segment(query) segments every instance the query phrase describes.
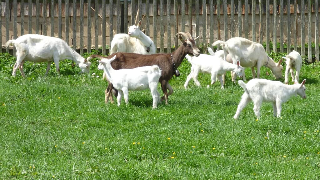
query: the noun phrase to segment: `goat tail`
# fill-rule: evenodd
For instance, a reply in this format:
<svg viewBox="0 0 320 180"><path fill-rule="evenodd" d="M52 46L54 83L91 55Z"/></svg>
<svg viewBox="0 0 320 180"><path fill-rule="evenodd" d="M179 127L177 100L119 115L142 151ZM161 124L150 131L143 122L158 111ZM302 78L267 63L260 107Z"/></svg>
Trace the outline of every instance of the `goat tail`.
<svg viewBox="0 0 320 180"><path fill-rule="evenodd" d="M220 40L215 41L212 45L212 46L216 46L219 45L223 47L225 46L225 42Z"/></svg>
<svg viewBox="0 0 320 180"><path fill-rule="evenodd" d="M12 44L15 44L15 40L8 40L5 45L5 47L7 47Z"/></svg>
<svg viewBox="0 0 320 180"><path fill-rule="evenodd" d="M247 93L246 84L241 80L239 80L238 83Z"/></svg>
<svg viewBox="0 0 320 180"><path fill-rule="evenodd" d="M212 48L208 47L207 49L210 55L214 55L215 54Z"/></svg>

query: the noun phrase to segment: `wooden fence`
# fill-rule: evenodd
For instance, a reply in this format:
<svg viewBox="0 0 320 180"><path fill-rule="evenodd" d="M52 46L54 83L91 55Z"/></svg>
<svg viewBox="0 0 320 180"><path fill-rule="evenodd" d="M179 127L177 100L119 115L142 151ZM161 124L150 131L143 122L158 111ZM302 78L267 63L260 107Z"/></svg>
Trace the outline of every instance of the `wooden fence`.
<svg viewBox="0 0 320 180"><path fill-rule="evenodd" d="M314 55L315 59L319 61L319 19L318 15L319 9L319 0L215 0L116 0L0 0L0 36L1 52L9 50L3 46L7 40L29 33L33 33L59 37L65 40L68 44L81 52L101 49L103 54L108 54L107 50L114 35L122 32L126 33L128 26L134 24L136 18L141 19L142 15L146 15L142 25L147 35L151 37L158 48L158 52L165 52L169 53L180 44L174 35L180 31L190 32L194 36L198 36L197 45L203 47L204 51L208 45L219 39L224 40L237 36L241 36L266 45L266 51L283 52L288 53L293 49L297 50L311 61Z"/></svg>

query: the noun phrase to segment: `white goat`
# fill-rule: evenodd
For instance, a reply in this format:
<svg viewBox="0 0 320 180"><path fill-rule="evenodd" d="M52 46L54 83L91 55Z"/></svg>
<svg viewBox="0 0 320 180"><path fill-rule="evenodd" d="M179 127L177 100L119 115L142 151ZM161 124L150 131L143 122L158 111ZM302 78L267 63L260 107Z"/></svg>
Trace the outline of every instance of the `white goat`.
<svg viewBox="0 0 320 180"><path fill-rule="evenodd" d="M106 75L108 80L113 84L113 87L119 91L117 98L117 103L120 107L121 98L124 94L124 99L127 105L128 103L128 90L143 90L149 88L151 92L153 99L153 108L157 108L157 106L159 99L159 94L157 90L157 86L161 73L160 67L156 65L150 66L145 66L132 69L126 69L114 70L111 65L111 63L116 57L115 55L110 59L102 58L99 62L98 69L103 70Z"/></svg>
<svg viewBox="0 0 320 180"><path fill-rule="evenodd" d="M201 54L197 57L192 57L188 55L186 55L187 60L192 64L191 71L187 78L186 83L185 81L184 87L187 88L188 84L191 79L192 78L197 86L200 86L200 83L197 79L199 72L210 73L211 75L211 85L215 83L217 77L219 80L221 85L221 89L224 89L224 84L222 80L222 75L227 71L233 71L239 76L243 76L244 72L244 68L239 65L239 63L236 65L229 63L225 61L221 57L213 56L205 54Z"/></svg>
<svg viewBox="0 0 320 180"><path fill-rule="evenodd" d="M288 85L284 84L279 81L272 81L264 79L252 79L246 84L241 80L238 81L239 84L245 91L238 106L234 119L236 119L239 117L240 113L249 102L253 100L254 106L253 110L254 110L255 114L259 119L260 115L260 108L263 101L265 101L273 103L274 116L281 117L281 106L284 102L288 101L290 97L297 94L304 99L306 98L305 89L304 85L306 81L305 79L301 84Z"/></svg>
<svg viewBox="0 0 320 180"><path fill-rule="evenodd" d="M151 39L150 37L145 34L140 30L141 22L140 20L138 24L139 25L133 25L129 27L128 34L123 34L123 33L115 35L111 43L110 54L117 52L137 53L138 54L155 54L156 52L156 47L154 43Z"/></svg>
<svg viewBox="0 0 320 180"><path fill-rule="evenodd" d="M294 50L287 55L288 56L283 57L286 61L285 79L285 83L288 84L289 79L288 81L289 71L290 71L292 79L292 80L295 84L298 83L299 83L299 76L302 65L302 58L300 54L296 51ZM294 76L293 70L296 70L296 75Z"/></svg>
<svg viewBox="0 0 320 180"><path fill-rule="evenodd" d="M211 45L215 46L220 44L223 48L224 50L224 54L225 60L228 53L230 55L232 59L234 64L238 61L240 61L240 65L244 67L251 67L253 78L255 78L255 74L254 67L258 68L257 69L257 78L260 78L260 69L263 65L271 69L272 73L275 75L276 79L282 78L282 70L283 68L281 64L282 60L282 59L277 63L276 63L269 57L265 51L265 50L261 44L254 42L251 41L247 39L239 37L235 37L230 39L225 42L218 40ZM245 75L243 78L244 78L245 81Z"/></svg>
<svg viewBox="0 0 320 180"><path fill-rule="evenodd" d="M30 61L35 63L44 62L48 62L46 74L49 72L52 60L55 63L57 72L60 73L59 64L60 60L70 59L77 63L82 71L82 72L89 73L91 63L89 62L74 50L68 46L66 42L59 38L52 37L35 34L27 34L22 36L21 36L15 40L9 40L6 44L6 48L11 44L15 45L16 51L16 56L17 60L14 66L12 75L15 76L17 68L19 68L21 73L24 78L25 76L23 69L23 63L26 61Z"/></svg>

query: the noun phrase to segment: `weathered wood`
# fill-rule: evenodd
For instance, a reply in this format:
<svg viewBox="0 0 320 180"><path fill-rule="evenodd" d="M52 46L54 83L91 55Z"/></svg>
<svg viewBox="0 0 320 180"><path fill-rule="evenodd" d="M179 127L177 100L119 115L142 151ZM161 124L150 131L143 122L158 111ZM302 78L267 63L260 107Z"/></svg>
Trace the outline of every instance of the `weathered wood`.
<svg viewBox="0 0 320 180"><path fill-rule="evenodd" d="M270 1L268 0L266 0L266 9L267 7L266 12L266 27L265 25L266 29L265 27L266 33L266 52L269 53L270 53L270 32L269 30L270 26L269 28L270 19L269 21L270 15L270 8L269 10Z"/></svg>
<svg viewBox="0 0 320 180"><path fill-rule="evenodd" d="M312 62L312 39L311 41L312 36L311 32L312 20L311 16L312 12L312 8L311 1L309 0L308 3L308 61L311 62Z"/></svg>
<svg viewBox="0 0 320 180"><path fill-rule="evenodd" d="M107 54L106 49L106 0L102 0L102 54L105 55ZM111 34L113 34L112 30L110 33L110 42L112 41Z"/></svg>
<svg viewBox="0 0 320 180"><path fill-rule="evenodd" d="M128 30L128 0L124 0L124 32L126 33ZM149 14L147 18L149 19Z"/></svg>
<svg viewBox="0 0 320 180"><path fill-rule="evenodd" d="M109 9L110 7L109 11L110 10L109 19L109 23L110 39L109 43L111 46L111 42L113 38L113 0L109 0ZM103 47L104 46L107 44L103 43ZM103 16L104 18L106 17L104 16ZM107 36L102 36L105 37ZM103 22L105 22L104 20Z"/></svg>
<svg viewBox="0 0 320 180"><path fill-rule="evenodd" d="M17 37L17 0L13 0L13 39L16 39ZM15 48L14 49L15 51Z"/></svg>
<svg viewBox="0 0 320 180"><path fill-rule="evenodd" d="M170 13L171 7L171 1L169 0L167 0L167 53L171 53L171 23L170 25L171 18L170 20L171 16L171 11Z"/></svg>
<svg viewBox="0 0 320 180"><path fill-rule="evenodd" d="M61 0L58 0L58 37L61 38L62 38L62 4ZM79 28L82 29L84 28Z"/></svg>
<svg viewBox="0 0 320 180"><path fill-rule="evenodd" d="M6 40L7 42L10 38L9 36L10 28L9 23L10 19L9 8L9 0L6 0L6 5L5 10L6 14L5 12L6 22ZM8 53L9 51L8 47L6 47L6 52Z"/></svg>
<svg viewBox="0 0 320 180"><path fill-rule="evenodd" d="M280 14L280 23L279 21L280 25L279 23L280 31L280 52L284 52L284 40L283 36L284 32L283 30L284 24L284 19L283 14L284 8L283 1L285 0L280 0L280 10L279 8Z"/></svg>
<svg viewBox="0 0 320 180"><path fill-rule="evenodd" d="M293 24L294 32L294 50L298 51L297 50L297 46L298 42L297 44L298 29L298 22L297 7L297 0L295 0L294 3L294 26Z"/></svg>
<svg viewBox="0 0 320 180"><path fill-rule="evenodd" d="M51 4L50 8L51 12L50 10L51 15L50 13L51 21L51 36L54 37L54 31L55 33L54 28L54 16L55 4L54 0L51 0ZM29 30L30 32L30 29Z"/></svg>
<svg viewBox="0 0 320 180"><path fill-rule="evenodd" d="M84 33L84 28L83 30L84 24L84 14L83 16L84 10L84 0L80 0L80 37L83 37ZM80 38L80 54L83 54L83 50L84 46L83 42L83 38Z"/></svg>
<svg viewBox="0 0 320 180"><path fill-rule="evenodd" d="M137 12L135 8L135 0L131 0L131 25L135 24L135 20L136 14L134 13L138 13ZM158 2L154 1L155 4L158 4L156 3Z"/></svg>
<svg viewBox="0 0 320 180"><path fill-rule="evenodd" d="M146 0L146 15L145 13L146 18L145 16L146 22L146 35L150 36L150 20L149 9L150 7L149 0Z"/></svg>
<svg viewBox="0 0 320 180"><path fill-rule="evenodd" d="M2 18L0 18L0 38L1 36L0 41L0 45L4 44L2 42ZM2 14L3 11L3 7L1 2L0 4L0 11ZM4 52L2 50L2 46L0 49L0 53Z"/></svg>
<svg viewBox="0 0 320 180"><path fill-rule="evenodd" d="M317 7L319 7L318 0L315 0L315 8L316 6L315 11L315 57L317 62L319 62L319 27L318 29L319 24L318 9Z"/></svg>
<svg viewBox="0 0 320 180"><path fill-rule="evenodd" d="M179 23L178 16L178 0L174 0L174 16L176 28L175 26L174 31L174 35L173 33L174 39L174 45L176 50L178 47L178 38L174 38L177 36L175 36L179 31L178 27L179 27L178 21Z"/></svg>
<svg viewBox="0 0 320 180"><path fill-rule="evenodd" d="M202 0L202 11L203 9L202 18L202 22L203 30L202 34L203 38L202 36L203 53L206 53L207 51L207 38L206 40L207 36L206 38L207 22L207 17L206 4L206 0Z"/></svg>
<svg viewBox="0 0 320 180"><path fill-rule="evenodd" d="M20 25L21 29L20 27L21 31L20 29L21 35L24 35L24 20L25 22L24 16L25 18L24 9L24 2L21 2L20 5L21 9L20 10L20 21L21 27ZM0 35L1 38L3 36L1 35ZM1 32L1 27L0 30ZM1 42L0 44L2 44ZM1 47L0 49L2 49Z"/></svg>
<svg viewBox="0 0 320 180"><path fill-rule="evenodd" d="M69 0L65 0L65 31L64 29L65 33L65 40L67 43L68 45L69 43L69 18L70 14L69 9Z"/></svg>
<svg viewBox="0 0 320 180"><path fill-rule="evenodd" d="M301 13L300 11L301 19L301 53L300 53L303 58L305 55L305 12L304 1L301 1Z"/></svg>
<svg viewBox="0 0 320 180"><path fill-rule="evenodd" d="M72 39L73 49L75 49L76 51L77 47L77 42L76 44L77 40L76 42L77 36L77 15L76 17L77 13L77 0L73 0L73 23L72 21L73 25L73 37Z"/></svg>
<svg viewBox="0 0 320 180"><path fill-rule="evenodd" d="M220 0L217 0L217 9L216 7L217 11L217 19L218 33L218 40L221 40L221 35L220 30L221 32L220 23L220 7L221 9L220 4ZM218 46L218 50L220 47L221 46Z"/></svg>
<svg viewBox="0 0 320 180"><path fill-rule="evenodd" d="M192 0L188 0L188 12L189 26L189 32L192 36L193 34L192 19Z"/></svg>
<svg viewBox="0 0 320 180"><path fill-rule="evenodd" d="M249 35L248 30L248 15L249 9L248 0L245 0L245 11L244 9L245 13L244 26L244 27L243 31L244 29L245 38L248 39L248 33Z"/></svg>
<svg viewBox="0 0 320 180"><path fill-rule="evenodd" d="M160 24L159 22L160 26L160 53L164 53L164 23L163 25L164 21L164 16L163 18L164 14L163 16L164 7L163 9L164 5L164 0L160 0Z"/></svg>
<svg viewBox="0 0 320 180"><path fill-rule="evenodd" d="M238 1L238 36L241 37L242 35L242 5L241 1Z"/></svg>
<svg viewBox="0 0 320 180"><path fill-rule="evenodd" d="M31 34L32 34L32 0L29 0L28 3L28 33ZM52 10L53 12L53 7Z"/></svg>
<svg viewBox="0 0 320 180"><path fill-rule="evenodd" d="M259 1L259 43L262 44L263 38L264 37L263 32L263 26L262 17L263 13L262 10L262 3L263 2Z"/></svg>
<svg viewBox="0 0 320 180"><path fill-rule="evenodd" d="M36 0L36 25L35 30L36 28L36 34L39 34L40 22L40 5L39 0Z"/></svg>
<svg viewBox="0 0 320 180"><path fill-rule="evenodd" d="M116 11L117 15L116 13L117 20L116 33L118 33L116 34L121 33L121 20L122 16L121 11L120 1L115 1L117 2L116 4L116 8L117 10Z"/></svg>
<svg viewBox="0 0 320 180"><path fill-rule="evenodd" d="M94 7L94 23L95 35L94 39L95 43L95 50L98 51L99 46L98 48L99 43L98 41L99 33L98 29L99 25L99 19L97 19L101 17L98 17L98 10L99 4L98 0L95 0Z"/></svg>
<svg viewBox="0 0 320 180"><path fill-rule="evenodd" d="M47 0L43 0L43 18L42 16L43 20L43 35L47 36Z"/></svg>
<svg viewBox="0 0 320 180"><path fill-rule="evenodd" d="M278 1L274 0L273 3L273 50L276 54L277 52L277 23L278 25L277 20L277 4L276 2Z"/></svg>
<svg viewBox="0 0 320 180"><path fill-rule="evenodd" d="M200 11L199 6L199 0L195 0L195 10L196 22L195 24L196 28L195 26L196 30L196 36L197 38L200 34L199 33L200 20L199 19L199 9ZM199 38L196 39L196 44L199 44Z"/></svg>
<svg viewBox="0 0 320 180"><path fill-rule="evenodd" d="M185 4L185 0L181 0L181 31L184 32L185 32L185 9L186 5Z"/></svg>
<svg viewBox="0 0 320 180"><path fill-rule="evenodd" d="M87 9L88 16L87 14L87 53L91 53L91 44L92 40L91 35L92 34L91 29L92 24L91 17L91 11L92 13L91 4L91 0L87 0L88 4Z"/></svg>
<svg viewBox="0 0 320 180"><path fill-rule="evenodd" d="M209 30L210 34L210 45L211 47L214 41L214 15L213 17L214 13L214 7L213 2L214 1L210 0L210 4L209 8L210 12L210 32Z"/></svg>
<svg viewBox="0 0 320 180"><path fill-rule="evenodd" d="M255 22L256 10L255 12L256 8L256 0L252 0L252 41L256 42L256 20Z"/></svg>
<svg viewBox="0 0 320 180"><path fill-rule="evenodd" d="M227 41L228 39L228 25L227 27L228 23L227 16L228 15L227 10L227 0L223 0L223 9L224 23L224 41Z"/></svg>
<svg viewBox="0 0 320 180"><path fill-rule="evenodd" d="M291 51L291 33L290 31L292 27L291 27L290 12L290 0L287 0L287 15L286 13L287 17L287 53L288 55Z"/></svg>
<svg viewBox="0 0 320 180"><path fill-rule="evenodd" d="M230 33L231 37L234 37L235 32L233 31L235 31L234 26L235 19L234 15L235 13L234 0L231 0L231 14L230 29Z"/></svg>
<svg viewBox="0 0 320 180"><path fill-rule="evenodd" d="M157 36L158 38L157 33L157 2L155 1L153 1L153 40L156 47L158 47L157 44Z"/></svg>

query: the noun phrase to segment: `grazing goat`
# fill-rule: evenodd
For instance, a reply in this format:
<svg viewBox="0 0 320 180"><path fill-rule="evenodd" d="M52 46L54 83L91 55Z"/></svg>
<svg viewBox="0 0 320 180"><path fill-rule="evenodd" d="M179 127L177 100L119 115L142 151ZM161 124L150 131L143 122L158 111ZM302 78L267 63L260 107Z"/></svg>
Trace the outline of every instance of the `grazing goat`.
<svg viewBox="0 0 320 180"><path fill-rule="evenodd" d="M157 90L157 85L159 81L160 75L161 77L161 72L160 68L156 65L139 67L131 69L126 69L114 70L111 65L111 62L117 57L115 56L110 59L102 58L97 69L104 70L108 80L113 84L114 88L118 90L117 103L120 107L121 97L124 96L126 105L128 102L128 90L143 90L149 88L151 92L153 99L153 108L157 108L159 98L159 94Z"/></svg>
<svg viewBox="0 0 320 180"><path fill-rule="evenodd" d="M272 73L275 75L276 79L282 78L282 70L283 68L281 64L282 60L282 59L277 63L276 63L269 57L265 51L265 50L261 44L254 42L251 41L247 39L239 37L235 37L226 41L226 42L218 40L211 45L215 46L220 44L223 47L224 51L224 58L225 60L228 53L230 55L232 59L234 64L238 61L240 61L240 65L244 67L251 67L253 78L255 78L255 74L254 67L258 68L257 69L257 78L260 78L260 69L263 65L271 69ZM245 75L243 78L244 78L245 81Z"/></svg>
<svg viewBox="0 0 320 180"><path fill-rule="evenodd" d="M123 33L115 35L111 42L110 54L112 54L118 52L136 53L139 54L155 54L156 52L156 47L154 43L151 39L150 37L143 33L140 29L141 23L141 19L138 24L130 26L129 29L128 34L123 34Z"/></svg>
<svg viewBox="0 0 320 180"><path fill-rule="evenodd" d="M168 96L172 94L173 90L169 83L169 81L174 75L178 76L179 74L178 68L182 62L186 54L197 56L199 55L199 50L196 46L194 40L189 33L180 32L175 35L184 43L180 47L170 54L160 54L144 55L132 53L124 53L118 52L110 55L108 58L112 57L116 54L116 58L111 64L114 69L129 69L143 66L147 66L158 65L162 71L161 76L159 80L164 96L161 98L165 100L166 104L168 103ZM112 83L110 83L106 91L106 100L111 96L112 98ZM93 55L87 58L91 59L95 57L104 58L101 56ZM169 90L169 93L166 91Z"/></svg>
<svg viewBox="0 0 320 180"><path fill-rule="evenodd" d="M260 108L263 101L265 101L273 103L274 116L281 117L281 106L284 102L288 101L290 97L297 94L304 99L306 98L305 89L304 85L306 81L305 79L301 84L288 85L284 84L279 81L272 81L264 79L252 79L246 84L241 80L238 81L239 84L245 91L238 106L234 119L236 119L239 117L240 113L249 102L253 100L254 106L253 110L254 110L255 114L259 119L260 115Z"/></svg>
<svg viewBox="0 0 320 180"><path fill-rule="evenodd" d="M294 50L287 55L288 56L283 57L286 61L285 79L285 83L288 84L289 79L288 81L289 71L290 71L292 79L292 80L295 84L298 83L299 83L299 76L302 65L302 58L300 54L296 51ZM296 70L296 75L294 76L293 70Z"/></svg>
<svg viewBox="0 0 320 180"><path fill-rule="evenodd" d="M13 44L17 50L16 55L17 60L14 66L12 75L15 76L17 68L19 68L21 73L24 78L25 76L23 69L23 64L25 61L29 61L37 63L42 62L48 62L46 74L49 72L52 60L55 63L57 72L60 73L59 64L60 60L70 59L77 63L82 71L82 72L87 73L89 72L91 63L84 58L74 50L68 46L66 42L59 38L52 37L35 34L28 34L21 36L15 40L9 40L6 44L7 48L11 44Z"/></svg>
<svg viewBox="0 0 320 180"><path fill-rule="evenodd" d="M215 83L217 76L219 80L221 85L221 89L224 89L224 84L222 80L222 75L227 71L234 71L238 76L242 77L244 73L244 68L239 65L239 62L235 65L231 63L224 61L223 58L217 56L213 56L205 54L200 54L200 56L196 57L192 57L188 55L186 55L187 60L192 64L191 71L187 78L186 83L185 81L184 87L187 89L188 84L191 79L193 79L196 85L200 87L200 83L197 79L199 72L210 73L211 75L211 86Z"/></svg>

